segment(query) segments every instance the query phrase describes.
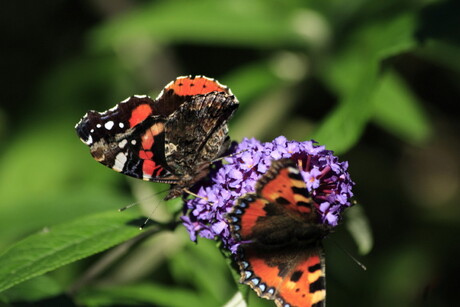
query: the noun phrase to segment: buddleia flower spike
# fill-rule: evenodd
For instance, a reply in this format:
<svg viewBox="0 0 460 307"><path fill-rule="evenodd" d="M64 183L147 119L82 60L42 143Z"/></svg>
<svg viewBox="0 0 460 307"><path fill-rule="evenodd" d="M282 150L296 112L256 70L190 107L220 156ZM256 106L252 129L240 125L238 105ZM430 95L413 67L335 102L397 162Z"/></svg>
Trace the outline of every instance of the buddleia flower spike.
<svg viewBox="0 0 460 307"><path fill-rule="evenodd" d="M181 218L190 235L191 241L196 241L197 236L210 239L220 239L225 247L236 254L238 244L231 235L229 226L226 216L232 209L238 199L245 194L254 192L256 182L269 168L273 160L284 158L289 158L297 164L311 196L315 207L318 211L321 222L332 227L336 226L340 220L340 216L343 210L351 206L352 188L354 184L348 172L348 162L340 162L332 151L326 150L324 146L320 146L314 141L288 141L283 135L270 142L263 143L255 139L245 139L232 149L233 155L225 159L225 163L216 171L210 174L209 181L199 187L197 194L201 197L188 200L185 205L185 213Z"/></svg>

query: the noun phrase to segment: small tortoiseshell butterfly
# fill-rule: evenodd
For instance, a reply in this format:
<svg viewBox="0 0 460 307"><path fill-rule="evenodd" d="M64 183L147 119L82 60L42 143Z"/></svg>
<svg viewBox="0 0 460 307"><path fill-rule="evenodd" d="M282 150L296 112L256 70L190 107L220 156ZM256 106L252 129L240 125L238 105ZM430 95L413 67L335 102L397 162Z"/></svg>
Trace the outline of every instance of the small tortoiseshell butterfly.
<svg viewBox="0 0 460 307"><path fill-rule="evenodd" d="M234 238L240 243L237 256L237 260L241 274L241 282L252 287L260 297L272 300L280 307L309 306L325 306L325 265L321 240L329 231L329 227L321 223L317 212L299 170L294 162L289 159L281 159L272 162L271 167L257 182L255 188L255 193L250 193L241 197L228 216L231 231Z"/></svg>
<svg viewBox="0 0 460 307"><path fill-rule="evenodd" d="M79 138L88 146L94 159L118 172L137 178L149 181L173 184L166 199L174 198L183 194L183 190L192 186L208 174L210 163L224 154L231 144L228 135L227 122L239 105L238 101L228 88L215 80L202 76L180 77L168 84L155 100L147 96L131 96L106 112L89 111L75 127Z"/></svg>

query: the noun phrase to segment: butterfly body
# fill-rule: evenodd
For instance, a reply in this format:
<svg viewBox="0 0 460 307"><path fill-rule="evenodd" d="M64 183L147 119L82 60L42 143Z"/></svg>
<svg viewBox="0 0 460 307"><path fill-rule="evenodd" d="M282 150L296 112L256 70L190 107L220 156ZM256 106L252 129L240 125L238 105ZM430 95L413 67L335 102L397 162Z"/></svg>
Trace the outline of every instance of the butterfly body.
<svg viewBox="0 0 460 307"><path fill-rule="evenodd" d="M183 190L192 186L207 174L211 163L222 155L230 146L227 122L239 105L238 100L234 97L229 89L212 79L200 76L192 77L180 77L168 84L156 99L145 96L133 96L120 103L113 108L104 112L89 111L76 126L77 133L82 141L90 147L90 151L95 160L123 174L149 181L173 184L166 199L174 198L183 194Z"/></svg>
<svg viewBox="0 0 460 307"><path fill-rule="evenodd" d="M274 300L277 306L324 306L325 298L325 273L323 252L321 241L329 232L329 227L319 222L317 213L299 171L294 162L288 159L282 159L273 162L269 170L258 181L255 188L256 192L247 194L239 199L229 216L232 234L240 244L237 260L241 274L241 282L250 285L258 295L264 298Z"/></svg>

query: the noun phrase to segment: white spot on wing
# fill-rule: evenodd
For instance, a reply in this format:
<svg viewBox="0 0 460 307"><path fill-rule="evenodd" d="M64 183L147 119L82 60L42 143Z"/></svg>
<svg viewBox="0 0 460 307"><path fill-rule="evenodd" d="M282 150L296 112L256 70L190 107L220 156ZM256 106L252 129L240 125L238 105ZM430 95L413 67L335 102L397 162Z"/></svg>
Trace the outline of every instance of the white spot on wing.
<svg viewBox="0 0 460 307"><path fill-rule="evenodd" d="M118 146L122 149L125 147L128 141L125 139L124 139L118 143Z"/></svg>
<svg viewBox="0 0 460 307"><path fill-rule="evenodd" d="M87 140L85 140L81 139L83 143L85 143L87 145L91 145L93 142L92 136L90 135L89 135Z"/></svg>
<svg viewBox="0 0 460 307"><path fill-rule="evenodd" d="M101 128L101 124L97 124L96 126L97 128Z"/></svg>
<svg viewBox="0 0 460 307"><path fill-rule="evenodd" d="M119 125L120 128L124 128L124 123L120 122Z"/></svg>
<svg viewBox="0 0 460 307"><path fill-rule="evenodd" d="M252 272L250 271L244 271L245 279L249 279L252 275Z"/></svg>
<svg viewBox="0 0 460 307"><path fill-rule="evenodd" d="M105 123L104 126L107 130L111 130L114 125L114 122L113 121L109 121Z"/></svg>
<svg viewBox="0 0 460 307"><path fill-rule="evenodd" d="M266 288L266 284L264 283L262 283L262 285L261 283L259 287L262 292L265 292Z"/></svg>
<svg viewBox="0 0 460 307"><path fill-rule="evenodd" d="M119 153L118 153L115 159L115 162L112 168L114 170L118 172L120 172L122 171L127 160L127 159L126 155L122 152L121 152Z"/></svg>

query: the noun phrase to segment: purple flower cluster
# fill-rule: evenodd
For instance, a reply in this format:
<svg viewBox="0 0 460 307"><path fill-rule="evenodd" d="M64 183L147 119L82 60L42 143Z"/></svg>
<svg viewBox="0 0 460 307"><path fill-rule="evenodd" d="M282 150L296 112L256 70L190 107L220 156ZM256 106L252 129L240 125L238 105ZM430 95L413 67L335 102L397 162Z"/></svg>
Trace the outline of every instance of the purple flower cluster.
<svg viewBox="0 0 460 307"><path fill-rule="evenodd" d="M255 184L259 177L267 171L272 161L282 158L290 158L297 163L323 223L333 226L337 225L342 211L351 205L350 199L353 195L351 190L354 183L347 172L348 162L339 162L337 157L323 146L319 146L313 141L298 142L294 141L288 141L285 137L281 136L270 142L262 143L255 139L245 139L233 149L234 155L225 159L228 163L224 165L214 173L210 175L210 182L200 187L197 194L202 197L189 200L185 203L186 214L181 218L190 235L191 241L196 241L197 235L210 239L221 239L225 247L236 253L237 245L232 238L226 219L226 215L231 209L239 197L254 190Z"/></svg>

